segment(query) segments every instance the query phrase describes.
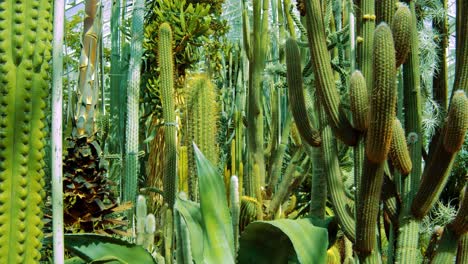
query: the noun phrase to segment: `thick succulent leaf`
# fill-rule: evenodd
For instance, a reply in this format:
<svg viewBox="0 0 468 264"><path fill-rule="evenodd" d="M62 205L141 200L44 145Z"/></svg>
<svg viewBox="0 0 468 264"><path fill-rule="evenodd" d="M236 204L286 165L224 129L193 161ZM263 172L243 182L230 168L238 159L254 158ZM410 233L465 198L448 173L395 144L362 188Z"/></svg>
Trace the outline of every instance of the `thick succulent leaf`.
<svg viewBox="0 0 468 264"><path fill-rule="evenodd" d="M272 221L260 221L254 222L247 226L240 238L239 263L273 264L276 263L326 263L328 240L328 234L327 229L315 226L312 219L305 218L296 220L283 219Z"/></svg>
<svg viewBox="0 0 468 264"><path fill-rule="evenodd" d="M199 204L182 198L177 196L175 204L175 208L180 214L186 222L190 237L190 243L192 254L193 260L197 263L203 263L204 238L201 212Z"/></svg>
<svg viewBox="0 0 468 264"><path fill-rule="evenodd" d="M196 159L197 169L199 180L200 206L202 217L202 222L204 231L204 245L207 250L203 251L206 263L234 263L234 249L232 223L228 206L224 182L221 176L217 172L214 166L204 156L194 143L194 151Z"/></svg>
<svg viewBox="0 0 468 264"><path fill-rule="evenodd" d="M65 247L73 253L87 262L109 260L113 260L109 262L105 261L107 263L131 263L152 264L156 263L150 253L140 246L118 239L111 237L92 234L65 234Z"/></svg>

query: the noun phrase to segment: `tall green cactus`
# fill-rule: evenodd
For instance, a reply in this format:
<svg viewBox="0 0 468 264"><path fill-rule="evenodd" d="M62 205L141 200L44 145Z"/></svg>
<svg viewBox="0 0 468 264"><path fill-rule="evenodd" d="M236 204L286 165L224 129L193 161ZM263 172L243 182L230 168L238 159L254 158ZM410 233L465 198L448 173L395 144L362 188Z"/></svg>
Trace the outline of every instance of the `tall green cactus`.
<svg viewBox="0 0 468 264"><path fill-rule="evenodd" d="M126 201L136 202L137 187L137 183L139 172L138 154L139 138L139 97L141 62L141 58L143 53L142 47L143 35L142 36L145 0L137 0L133 9L132 30L132 38L128 78L127 107L126 142L125 149L126 158L125 175L123 193L123 200Z"/></svg>
<svg viewBox="0 0 468 264"><path fill-rule="evenodd" d="M197 170L195 160L195 155L193 149L193 142L197 145L208 160L214 164L218 164L217 129L217 124L219 117L216 88L209 78L205 75L201 74L190 77L187 83L188 92L187 109L187 144L189 147L189 166L190 170L189 191L190 199L197 200L198 193L197 182Z"/></svg>
<svg viewBox="0 0 468 264"><path fill-rule="evenodd" d="M164 156L165 166L163 186L164 188L164 199L171 209L175 202L175 197L177 189L177 157L176 153L177 149L176 142L176 126L174 102L173 98L174 94L174 90L173 69L174 71L172 48L172 31L170 26L167 22L160 25L159 32L159 39L158 50L160 73L160 81L162 97L163 113L165 127L164 134L165 143Z"/></svg>
<svg viewBox="0 0 468 264"><path fill-rule="evenodd" d="M1 1L0 6L0 74L0 181L0 215L2 219L0 223L0 263L37 263L40 258L40 254L42 234L42 213L41 206L44 195L44 125L46 99L49 87L49 60L51 56L52 26L52 2L44 0L40 1L23 1Z"/></svg>
<svg viewBox="0 0 468 264"><path fill-rule="evenodd" d="M311 54L311 60L313 64L314 74L316 79L318 95L324 101L323 106L328 119L333 130L338 138L348 145L356 145L357 137L356 131L352 127L341 105L341 101L335 84L330 61L330 55L327 48L324 23L322 17L322 9L318 0L305 0L307 18L306 22L309 43L309 47Z"/></svg>
<svg viewBox="0 0 468 264"><path fill-rule="evenodd" d="M312 146L319 146L321 142L319 131L312 127L309 120L305 103L305 99L303 87L300 60L301 62L298 45L295 40L290 38L286 42L285 50L286 50L287 79L288 83L288 96L290 101L291 111L295 120L298 130L303 140Z"/></svg>
<svg viewBox="0 0 468 264"><path fill-rule="evenodd" d="M403 4L400 4L391 22L391 25L394 41L396 56L396 66L397 68L404 63L410 50L411 32L411 12L407 6Z"/></svg>

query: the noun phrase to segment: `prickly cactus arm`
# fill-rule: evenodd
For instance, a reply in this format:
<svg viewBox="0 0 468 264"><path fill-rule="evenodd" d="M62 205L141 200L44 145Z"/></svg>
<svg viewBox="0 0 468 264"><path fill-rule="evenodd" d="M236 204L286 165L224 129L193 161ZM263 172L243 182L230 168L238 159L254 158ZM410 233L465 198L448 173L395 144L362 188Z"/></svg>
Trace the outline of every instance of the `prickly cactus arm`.
<svg viewBox="0 0 468 264"><path fill-rule="evenodd" d="M142 48L143 34L143 24L145 0L136 0L134 4L132 24L132 40L130 50L130 57L128 77L127 96L127 106L126 143L125 148L126 162L125 166L126 170L125 174L123 196L123 200L135 203L137 191L137 184L139 173L138 151L139 141L139 105L141 60L143 52Z"/></svg>
<svg viewBox="0 0 468 264"><path fill-rule="evenodd" d="M389 151L392 137L393 123L396 113L395 111L397 96L395 70L395 55L392 34L390 29L387 24L381 23L375 30L374 36L373 59L373 67L374 73L372 93L372 97L370 101L370 118L366 141L366 155L368 159L374 163L382 163L387 159L387 155Z"/></svg>
<svg viewBox="0 0 468 264"><path fill-rule="evenodd" d="M177 149L175 136L176 136L175 112L173 98L174 89L173 78L173 72L172 37L172 31L169 24L163 22L159 29L159 39L158 50L159 56L160 78L161 91L162 95L163 114L165 126L164 133L165 142L164 157L165 166L163 186L164 190L164 199L171 209L175 201L177 174L177 170L176 166L177 160L176 153Z"/></svg>
<svg viewBox="0 0 468 264"><path fill-rule="evenodd" d="M310 146L319 146L321 142L319 131L312 127L309 120L306 107L303 87L300 60L301 62L298 45L294 39L289 38L286 42L285 48L286 52L287 77L288 87L288 92L292 114L294 118L299 132L303 140L305 140Z"/></svg>
<svg viewBox="0 0 468 264"><path fill-rule="evenodd" d="M135 227L136 238L135 243L138 245L143 245L144 240L145 236L145 225L147 213L147 208L145 196L139 195L137 199L136 206L136 229Z"/></svg>
<svg viewBox="0 0 468 264"><path fill-rule="evenodd" d="M468 233L464 233L459 239L458 244L457 256L456 259L456 263L468 263Z"/></svg>
<svg viewBox="0 0 468 264"><path fill-rule="evenodd" d="M0 6L0 156L0 214L3 218L0 222L0 263L39 263L42 234L42 215L41 206L44 195L43 165L44 151L44 109L46 105L46 97L48 92L49 60L51 56L52 26L51 21L52 1L1 1Z"/></svg>
<svg viewBox="0 0 468 264"><path fill-rule="evenodd" d="M173 259L172 255L173 251L174 226L173 211L169 208L167 208L164 215L165 216L164 229L164 250L165 264L171 264L173 263Z"/></svg>
<svg viewBox="0 0 468 264"><path fill-rule="evenodd" d="M450 173L450 169L459 148L455 144L463 140L468 127L468 100L463 91L457 91L453 97L444 131L443 140L439 140L438 144L430 161L426 166L423 173L421 185L416 195L412 204L412 213L416 218L421 219L426 215L438 199L440 194L444 187ZM448 145L445 135L451 135L450 143L453 143L453 145Z"/></svg>
<svg viewBox="0 0 468 264"><path fill-rule="evenodd" d="M412 28L410 53L406 62L403 66L404 79L403 82L404 89L403 94L403 100L405 112L405 130L407 134L410 154L413 166L412 170L409 176L402 179L400 193L402 197L402 211L400 214L400 228L397 241L396 262L403 263L414 263L420 253L420 249L418 245L419 237L419 221L410 217L410 206L419 185L421 174L421 152L422 148L421 113L419 61L418 49L419 49L418 37L417 37L415 4L413 0L410 2L411 20Z"/></svg>
<svg viewBox="0 0 468 264"><path fill-rule="evenodd" d="M347 209L347 207L351 202L345 193L345 188L337 154L337 149L336 142L332 134L330 126L326 126L322 132L322 146L325 172L327 179L327 188L332 201L334 211L337 217L342 230L348 238L353 242L356 240L355 224L354 217Z"/></svg>
<svg viewBox="0 0 468 264"><path fill-rule="evenodd" d="M310 214L315 217L320 218L324 218L326 213L325 211L326 207L327 195L327 185L325 172L324 167L321 147L316 148L305 145L305 149L313 165L312 170L311 190L311 194Z"/></svg>
<svg viewBox="0 0 468 264"><path fill-rule="evenodd" d="M357 70L351 75L350 82L350 87L349 91L350 101L350 106L352 114L353 125L357 130L362 131L366 131L368 127L369 122L368 113L369 106L368 95L365 78L359 70Z"/></svg>
<svg viewBox="0 0 468 264"><path fill-rule="evenodd" d="M393 131L391 145L389 155L391 161L395 168L399 171L404 175L408 175L412 168L412 164L406 141L405 134L400 121L395 117L393 124Z"/></svg>
<svg viewBox="0 0 468 264"><path fill-rule="evenodd" d="M378 24L381 22L391 23L393 17L397 6L397 0L380 0L375 2L375 8L377 23Z"/></svg>
<svg viewBox="0 0 468 264"><path fill-rule="evenodd" d="M365 201L363 202L358 202L356 218L356 239L355 248L359 255L363 257L370 254L375 250L376 240L376 230L381 190L384 176L384 162L378 163L374 163L366 158L364 164L364 169L361 181L358 201Z"/></svg>
<svg viewBox="0 0 468 264"><path fill-rule="evenodd" d="M314 74L316 78L317 90L321 100L323 100L323 106L328 119L333 130L338 138L348 145L355 145L357 140L357 133L352 127L341 106L340 97L335 85L333 72L331 67L330 56L327 48L324 23L323 22L321 4L319 0L305 0L306 6L306 21L311 59L313 63Z"/></svg>
<svg viewBox="0 0 468 264"><path fill-rule="evenodd" d="M462 148L466 132L468 128L468 101L465 92L461 90L459 90L454 93L450 107L448 118L444 135L443 139L445 151L446 150L449 152L458 152Z"/></svg>
<svg viewBox="0 0 468 264"><path fill-rule="evenodd" d="M391 22L391 24L394 41L396 56L396 66L397 68L404 63L407 57L410 50L411 32L411 13L407 5L400 4Z"/></svg>

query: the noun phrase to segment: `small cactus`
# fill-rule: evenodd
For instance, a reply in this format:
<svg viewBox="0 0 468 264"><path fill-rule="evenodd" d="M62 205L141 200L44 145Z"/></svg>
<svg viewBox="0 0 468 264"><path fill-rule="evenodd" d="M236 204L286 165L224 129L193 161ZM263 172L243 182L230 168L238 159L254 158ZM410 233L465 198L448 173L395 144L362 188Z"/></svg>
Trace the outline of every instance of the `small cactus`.
<svg viewBox="0 0 468 264"><path fill-rule="evenodd" d="M357 70L351 75L350 82L350 87L349 91L350 97L350 106L352 114L352 117L354 128L360 131L366 131L368 127L369 122L368 113L369 108L368 93L364 77L361 72Z"/></svg>
<svg viewBox="0 0 468 264"><path fill-rule="evenodd" d="M412 168L412 164L405 137L404 131L402 127L401 122L396 118L393 123L393 131L391 145L390 149L389 156L395 168L399 171L404 175L408 175Z"/></svg>
<svg viewBox="0 0 468 264"><path fill-rule="evenodd" d="M411 34L411 12L406 4L400 4L391 22L392 34L393 34L395 50L396 54L396 66L397 68L404 63L407 57L410 50Z"/></svg>

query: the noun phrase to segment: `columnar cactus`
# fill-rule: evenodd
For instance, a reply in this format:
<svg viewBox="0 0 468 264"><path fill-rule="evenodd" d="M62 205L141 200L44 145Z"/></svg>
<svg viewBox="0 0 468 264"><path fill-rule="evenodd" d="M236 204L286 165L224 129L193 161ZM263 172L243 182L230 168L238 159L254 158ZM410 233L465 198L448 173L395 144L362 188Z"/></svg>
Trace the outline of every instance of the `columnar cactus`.
<svg viewBox="0 0 468 264"><path fill-rule="evenodd" d="M393 123L393 131L390 149L389 156L390 159L395 168L399 171L404 175L409 174L412 168L412 164L407 145L404 131L400 121L396 118Z"/></svg>
<svg viewBox="0 0 468 264"><path fill-rule="evenodd" d="M370 119L366 143L366 153L369 160L375 163L385 162L389 151L392 135L393 120L396 114L395 109L397 97L395 70L395 55L392 34L390 29L387 24L382 23L375 29L373 53L373 63L374 75L372 92L372 96L370 102Z"/></svg>
<svg viewBox="0 0 468 264"><path fill-rule="evenodd" d="M290 103L292 113L296 122L297 128L303 140L305 140L310 146L319 146L321 143L320 133L314 128L310 124L306 107L303 87L300 60L301 62L298 45L294 39L288 39L285 46L286 54L287 75L288 87L288 92Z"/></svg>
<svg viewBox="0 0 468 264"><path fill-rule="evenodd" d="M400 4L391 22L392 34L393 34L396 56L396 66L397 68L404 63L410 50L411 32L411 12L407 6L403 4Z"/></svg>
<svg viewBox="0 0 468 264"><path fill-rule="evenodd" d="M197 200L197 172L194 153L192 145L193 141L197 145L208 160L214 164L218 163L217 130L217 124L219 116L216 88L209 78L205 75L200 74L193 76L188 80L187 87L189 90L187 104L187 145L190 147L188 152L190 176L189 185L189 195L192 200Z"/></svg>
<svg viewBox="0 0 468 264"><path fill-rule="evenodd" d="M363 132L367 130L369 123L368 112L369 108L368 93L365 79L361 72L357 70L351 75L350 80L350 87L349 91L350 99L350 106L352 114L353 126L358 130Z"/></svg>
<svg viewBox="0 0 468 264"><path fill-rule="evenodd" d="M51 20L52 2L43 0L39 1L1 1L0 6L0 120L0 201L0 263L37 263L40 258L40 254L42 234L42 215L41 206L44 195L44 132L44 111L48 92L49 60L51 56L52 26Z"/></svg>
<svg viewBox="0 0 468 264"><path fill-rule="evenodd" d="M173 71L174 67L173 63L172 44L172 31L170 25L166 23L160 24L159 33L159 39L158 50L160 73L160 81L162 97L163 113L165 128L164 133L165 145L164 154L165 168L163 185L164 183L164 198L171 209L175 201L177 177L177 157L176 153L177 149L176 144L176 124L174 103L173 99L174 93L174 88Z"/></svg>

